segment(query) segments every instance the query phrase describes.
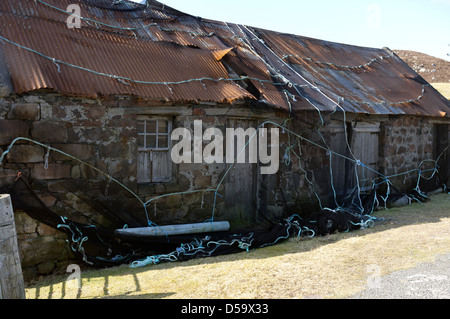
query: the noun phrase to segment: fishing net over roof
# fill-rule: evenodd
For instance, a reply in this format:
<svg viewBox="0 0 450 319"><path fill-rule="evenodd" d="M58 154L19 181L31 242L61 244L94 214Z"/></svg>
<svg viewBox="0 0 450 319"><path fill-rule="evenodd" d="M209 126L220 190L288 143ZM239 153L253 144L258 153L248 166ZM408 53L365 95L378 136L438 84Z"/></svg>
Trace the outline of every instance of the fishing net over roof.
<svg viewBox="0 0 450 319"><path fill-rule="evenodd" d="M388 50L358 47L254 28L246 26L202 19L175 10L156 1L149 1L147 6L125 1L114 2L105 0L4 0L0 3L0 47L8 66L14 91L18 94L46 88L70 95L92 98L126 94L137 96L143 99L183 103L209 102L228 103L239 101L250 101L262 103L294 113L301 110L341 111L376 114L412 114L450 117L449 102L400 59ZM72 3L81 7L81 28L68 28L67 21L71 12L65 11ZM235 74L231 76L230 65Z"/></svg>

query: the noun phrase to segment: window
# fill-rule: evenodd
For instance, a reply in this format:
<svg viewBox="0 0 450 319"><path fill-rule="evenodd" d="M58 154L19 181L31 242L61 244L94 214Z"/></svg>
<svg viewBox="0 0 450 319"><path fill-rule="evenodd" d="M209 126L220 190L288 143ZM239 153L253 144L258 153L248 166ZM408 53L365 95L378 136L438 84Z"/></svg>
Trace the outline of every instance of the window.
<svg viewBox="0 0 450 319"><path fill-rule="evenodd" d="M149 119L147 120L142 120L138 122L138 134L137 138L138 150L138 174L137 179L138 183L158 183L171 181L172 175L172 163L170 155L171 141L170 137L172 128L172 123L167 119Z"/></svg>

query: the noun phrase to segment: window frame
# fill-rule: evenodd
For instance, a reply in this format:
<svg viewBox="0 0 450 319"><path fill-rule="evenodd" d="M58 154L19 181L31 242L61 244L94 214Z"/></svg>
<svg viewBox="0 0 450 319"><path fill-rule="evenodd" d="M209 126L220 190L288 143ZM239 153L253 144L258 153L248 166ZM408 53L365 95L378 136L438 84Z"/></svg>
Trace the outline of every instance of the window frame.
<svg viewBox="0 0 450 319"><path fill-rule="evenodd" d="M140 133L138 130L137 136L144 136L144 145L147 146L146 139L147 136L156 136L156 147L140 147L138 144L138 151L170 151L171 147L171 140L170 138L172 130L172 123L171 119L167 118L149 118L147 119L139 119L138 122L144 122L144 133ZM156 133L147 133L147 122L156 120ZM167 133L159 133L159 124L161 120L167 122ZM160 136L167 136L167 147L158 147L159 139Z"/></svg>
<svg viewBox="0 0 450 319"><path fill-rule="evenodd" d="M172 161L166 162L168 171L166 176L153 176L154 171L153 167L155 155L159 153L166 153L169 160L172 146L171 135L173 126L171 117L146 117L137 119L137 137L136 141L138 153L137 160L137 184L159 184L169 182L173 179L173 174ZM148 147L147 140L147 136L154 136L156 140L154 147ZM167 147L159 147L159 136L167 137ZM148 122L152 121L156 121L156 127L154 132L148 132ZM167 129L164 133L159 132L160 124L161 120L167 122ZM144 137L144 146L139 145L138 139L140 135ZM141 165L145 168L147 172L144 176L140 174ZM141 160L148 160L148 163L142 163ZM140 130L143 121L143 131Z"/></svg>

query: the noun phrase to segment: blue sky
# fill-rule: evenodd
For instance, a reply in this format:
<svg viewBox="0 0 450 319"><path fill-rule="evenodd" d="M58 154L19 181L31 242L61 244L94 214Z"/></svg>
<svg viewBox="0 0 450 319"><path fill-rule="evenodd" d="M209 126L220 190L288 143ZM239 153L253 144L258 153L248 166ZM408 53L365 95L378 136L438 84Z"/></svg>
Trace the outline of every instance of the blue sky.
<svg viewBox="0 0 450 319"><path fill-rule="evenodd" d="M313 0L304 1L292 0L271 1L267 0L161 0L160 2L184 12L205 18L248 25L276 31L284 32L348 44L380 48L386 46L394 50L399 49L418 51L450 60L450 26L450 0L343 0L339 1ZM132 0L138 2L142 0Z"/></svg>

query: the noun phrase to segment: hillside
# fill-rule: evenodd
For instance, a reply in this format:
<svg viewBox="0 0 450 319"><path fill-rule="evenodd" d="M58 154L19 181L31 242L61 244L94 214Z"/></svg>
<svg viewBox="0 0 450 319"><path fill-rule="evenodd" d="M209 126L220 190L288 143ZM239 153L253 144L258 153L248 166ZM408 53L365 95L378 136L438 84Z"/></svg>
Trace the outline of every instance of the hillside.
<svg viewBox="0 0 450 319"><path fill-rule="evenodd" d="M399 50L394 52L412 68L426 80L430 83L450 83L450 62L445 60L421 53L412 51Z"/></svg>
<svg viewBox="0 0 450 319"><path fill-rule="evenodd" d="M403 50L396 50L395 53L415 71L431 84L447 98L450 99L450 62L442 59L418 52Z"/></svg>

